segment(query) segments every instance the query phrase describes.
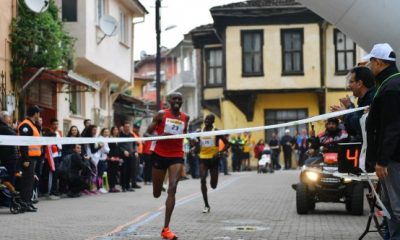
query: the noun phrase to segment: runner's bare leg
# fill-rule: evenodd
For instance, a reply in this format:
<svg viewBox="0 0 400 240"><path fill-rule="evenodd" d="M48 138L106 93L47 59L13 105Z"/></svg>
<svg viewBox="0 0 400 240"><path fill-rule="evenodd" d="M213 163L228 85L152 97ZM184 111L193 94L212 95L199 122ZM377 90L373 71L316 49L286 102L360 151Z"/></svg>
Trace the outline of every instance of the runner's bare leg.
<svg viewBox="0 0 400 240"><path fill-rule="evenodd" d="M152 170L152 178L153 192L153 196L156 198L160 197L162 190L164 180L167 170L157 169L153 167Z"/></svg>
<svg viewBox="0 0 400 240"><path fill-rule="evenodd" d="M164 227L168 227L170 222L171 216L174 209L175 203L175 196L177 188L178 183L181 176L181 172L182 170L183 164L174 164L168 167L169 180L168 195L166 202L166 210Z"/></svg>
<svg viewBox="0 0 400 240"><path fill-rule="evenodd" d="M207 185L206 180L207 176L208 168L204 163L200 163L200 171L201 187L201 191L203 196L204 204L205 202L205 207L209 207L207 192Z"/></svg>

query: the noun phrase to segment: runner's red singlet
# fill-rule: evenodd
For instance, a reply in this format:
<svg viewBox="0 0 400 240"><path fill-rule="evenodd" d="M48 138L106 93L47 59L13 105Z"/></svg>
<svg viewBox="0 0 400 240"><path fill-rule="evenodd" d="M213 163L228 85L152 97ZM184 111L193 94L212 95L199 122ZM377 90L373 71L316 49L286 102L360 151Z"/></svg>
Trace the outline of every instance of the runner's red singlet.
<svg viewBox="0 0 400 240"><path fill-rule="evenodd" d="M156 127L156 131L158 135L174 135L186 133L187 116L181 111L178 119L173 115L170 109L166 109L163 118L162 122ZM154 152L158 155L164 157L175 157L182 158L184 157L183 144L183 139L170 139L166 140L161 140L155 141L155 145Z"/></svg>

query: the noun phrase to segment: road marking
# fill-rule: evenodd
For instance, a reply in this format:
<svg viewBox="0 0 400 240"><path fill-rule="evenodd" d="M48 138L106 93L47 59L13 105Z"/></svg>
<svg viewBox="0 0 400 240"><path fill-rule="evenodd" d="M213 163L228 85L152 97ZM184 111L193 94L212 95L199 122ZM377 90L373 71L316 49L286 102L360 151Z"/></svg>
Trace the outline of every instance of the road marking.
<svg viewBox="0 0 400 240"><path fill-rule="evenodd" d="M152 212L147 212L124 224L117 227L111 231L106 233L99 236L95 236L87 239L88 240L112 240L114 235L122 236L126 236L136 231L140 227L150 222L162 214L164 212L161 210L166 209L164 205ZM175 207L178 207L186 204L202 196L202 193L196 192L181 198L176 202ZM222 182L218 188L212 190L208 193L213 193L223 189L229 186L238 180L241 177L235 177L235 178ZM124 232L121 230L127 228Z"/></svg>

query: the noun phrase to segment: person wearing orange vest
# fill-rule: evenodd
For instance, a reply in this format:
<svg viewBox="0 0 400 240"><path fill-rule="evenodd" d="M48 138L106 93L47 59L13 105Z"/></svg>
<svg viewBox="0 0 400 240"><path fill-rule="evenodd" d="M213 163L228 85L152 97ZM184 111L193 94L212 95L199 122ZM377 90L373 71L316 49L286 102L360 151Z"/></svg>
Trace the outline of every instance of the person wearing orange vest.
<svg viewBox="0 0 400 240"><path fill-rule="evenodd" d="M210 171L210 178L211 176L210 185L214 190L217 186L218 182L219 166L221 155L227 150L228 142L224 136L205 136L199 138L200 150L199 156L200 158L200 167L201 189L205 206L202 213L210 213L210 206L208 200L206 178L207 180L208 171ZM213 131L217 130L214 126L215 117L213 114L209 114L205 117L204 124L205 125L201 132ZM219 146L219 140L223 141L224 146L220 151Z"/></svg>
<svg viewBox="0 0 400 240"><path fill-rule="evenodd" d="M31 212L36 212L37 208L33 206L32 201L31 202L32 197L34 181L34 174L35 166L36 162L40 160L42 153L42 145L31 145L29 146L21 146L20 149L22 167L21 188L20 192L21 194L22 207L24 211ZM18 127L18 135L23 136L29 136L40 137L40 133L36 123L39 119L41 110L38 106L35 105L28 108L27 113L27 118L20 123Z"/></svg>

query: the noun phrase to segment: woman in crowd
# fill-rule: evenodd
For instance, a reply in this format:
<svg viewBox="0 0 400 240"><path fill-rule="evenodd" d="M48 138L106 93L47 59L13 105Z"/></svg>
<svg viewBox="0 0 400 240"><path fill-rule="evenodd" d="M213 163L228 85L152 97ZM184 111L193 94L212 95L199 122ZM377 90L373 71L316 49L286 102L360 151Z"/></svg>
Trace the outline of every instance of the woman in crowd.
<svg viewBox="0 0 400 240"><path fill-rule="evenodd" d="M67 137L80 137L80 133L77 127L78 126L71 126L67 134ZM73 149L75 144L65 144L67 145L63 145L62 150L62 156L65 156L71 153L72 153Z"/></svg>
<svg viewBox="0 0 400 240"><path fill-rule="evenodd" d="M260 160L262 153L265 147L265 143L264 139L260 139L256 145L255 144L254 150L255 158L259 160Z"/></svg>
<svg viewBox="0 0 400 240"><path fill-rule="evenodd" d="M108 169L107 169L109 185L109 192L113 193L117 192L121 192L120 191L115 187L117 183L117 178L119 167L120 164L122 160L120 157L120 153L118 143L109 143L109 152L107 160L108 164ZM119 131L118 127L114 126L111 129L111 138L115 138L119 137Z"/></svg>
<svg viewBox="0 0 400 240"><path fill-rule="evenodd" d="M96 181L98 190L102 193L106 193L107 191L108 190L104 187L109 183L102 180L104 179L107 181L107 178L104 178L104 174L107 170L107 164L106 160L107 160L110 149L108 143L102 143L102 145L103 145L99 151L100 151L100 155L99 160L97 167L97 179ZM108 138L110 135L110 130L107 128L103 128L100 133L100 138Z"/></svg>
<svg viewBox="0 0 400 240"><path fill-rule="evenodd" d="M92 171L92 175L90 183L90 192L96 195L97 191L96 181L97 177L97 166L100 159L100 151L104 144L100 143L98 144L92 143L90 144L82 144L82 153L84 157L89 157L90 159L91 167ZM97 137L97 126L95 125L90 125L85 133L82 137L93 138Z"/></svg>

